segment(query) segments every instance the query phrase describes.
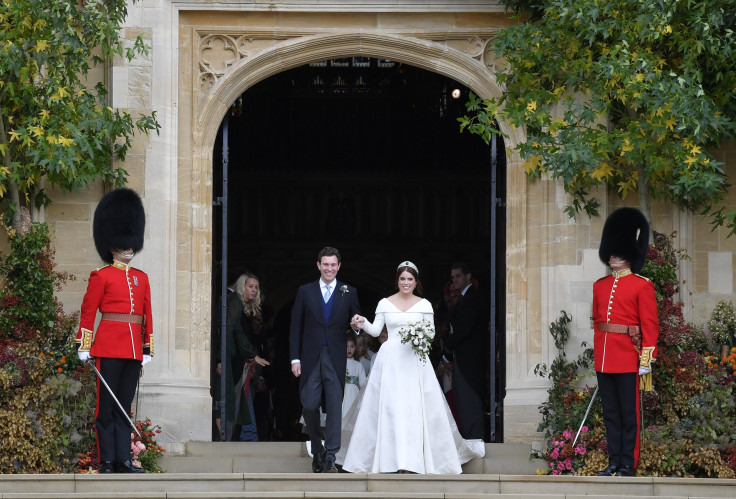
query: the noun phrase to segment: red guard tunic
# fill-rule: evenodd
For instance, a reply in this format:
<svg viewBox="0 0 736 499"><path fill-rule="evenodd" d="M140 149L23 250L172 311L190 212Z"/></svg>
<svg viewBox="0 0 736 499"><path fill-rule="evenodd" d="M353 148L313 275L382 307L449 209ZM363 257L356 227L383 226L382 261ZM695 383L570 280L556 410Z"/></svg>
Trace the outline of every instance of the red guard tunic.
<svg viewBox="0 0 736 499"><path fill-rule="evenodd" d="M601 394L604 420L608 442L609 467L629 473L638 466L640 445L640 399L637 395L639 387L638 371L642 362L650 368L649 359L645 354L640 360L640 354L624 326L639 326L642 338L641 351L651 355L651 359L655 358L658 333L657 303L653 283L647 279L632 273L627 267L595 282L593 290L593 316L595 332L594 347L595 369ZM620 329L624 332L602 331L601 323L612 325L602 327L609 330Z"/></svg>
<svg viewBox="0 0 736 499"><path fill-rule="evenodd" d="M629 273L621 277L610 275L595 282L593 290L593 318L595 331L594 346L595 371L609 373L638 372L640 357L628 334L599 331L598 323L606 323L640 327L642 338L642 348L652 347L652 359L656 358L656 345L659 331L656 298L653 283L647 279L636 274Z"/></svg>
<svg viewBox="0 0 736 499"><path fill-rule="evenodd" d="M86 335L91 335L94 327L97 310L103 313L128 314L142 317L143 324L102 320L98 327L91 346L90 355L96 358L124 358L141 360L144 353L153 355L152 330L152 312L148 276L143 272L115 260L111 265L93 271L90 275L88 286L81 308L80 326L76 338L78 343L82 343L81 349L85 350L83 339Z"/></svg>

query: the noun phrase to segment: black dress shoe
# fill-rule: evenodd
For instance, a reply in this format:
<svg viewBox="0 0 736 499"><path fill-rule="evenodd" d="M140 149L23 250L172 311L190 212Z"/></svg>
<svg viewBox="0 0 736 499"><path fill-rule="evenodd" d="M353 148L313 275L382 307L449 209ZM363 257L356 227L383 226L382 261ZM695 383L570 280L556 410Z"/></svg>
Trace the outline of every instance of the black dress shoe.
<svg viewBox="0 0 736 499"><path fill-rule="evenodd" d="M335 457L333 456L327 456L325 462L325 472L328 473L338 473L335 462Z"/></svg>
<svg viewBox="0 0 736 499"><path fill-rule="evenodd" d="M144 469L140 467L134 466L130 460L124 461L115 463L115 471L118 473L145 473Z"/></svg>
<svg viewBox="0 0 736 499"><path fill-rule="evenodd" d="M114 466L112 461L102 461L100 465L98 473L102 474L107 473L114 473Z"/></svg>
<svg viewBox="0 0 736 499"><path fill-rule="evenodd" d="M619 469L620 468L616 465L611 464L605 469L597 472L597 476L614 476Z"/></svg>
<svg viewBox="0 0 736 499"><path fill-rule="evenodd" d="M320 452L313 453L312 469L314 473L321 473L324 471L325 451Z"/></svg>
<svg viewBox="0 0 736 499"><path fill-rule="evenodd" d="M632 466L624 466L620 468L619 468L616 473L617 476L622 476L631 477L636 476L636 469L631 467Z"/></svg>

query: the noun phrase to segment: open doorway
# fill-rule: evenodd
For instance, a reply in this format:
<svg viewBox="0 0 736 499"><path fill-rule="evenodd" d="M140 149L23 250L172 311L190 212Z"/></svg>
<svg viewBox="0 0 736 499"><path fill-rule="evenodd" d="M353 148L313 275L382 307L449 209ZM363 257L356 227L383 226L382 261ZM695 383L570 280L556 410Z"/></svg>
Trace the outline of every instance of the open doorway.
<svg viewBox="0 0 736 499"><path fill-rule="evenodd" d="M344 258L339 278L359 288L362 312L371 318L379 299L393 292L393 270L400 261L410 259L420 267L426 299L439 306L444 298L452 262L469 262L481 291L491 299L491 289L495 289L492 322L497 353L494 374L490 373L491 336L488 340L488 409L491 413L490 386L493 381L498 404L503 400L505 289L505 149L500 139L495 154L476 137L459 133L457 117L462 116L469 89L447 77L389 60L354 57L312 63L280 73L249 88L231 107L228 118L229 155L228 226L223 232L219 210L213 210L213 305L220 293L220 249L226 240L230 270L248 270L259 277L264 296L263 337L271 339L273 362L268 396L273 410L268 440L301 440L297 385L289 370L288 334L290 308L298 286L319 277L314 263L319 249L327 245L339 248ZM213 152L213 199L222 195L222 129ZM496 202L496 260L491 262L491 204ZM493 438L488 430L486 440L503 441L500 404ZM496 199L490 193L492 163L498 173ZM490 283L493 264L496 283Z"/></svg>

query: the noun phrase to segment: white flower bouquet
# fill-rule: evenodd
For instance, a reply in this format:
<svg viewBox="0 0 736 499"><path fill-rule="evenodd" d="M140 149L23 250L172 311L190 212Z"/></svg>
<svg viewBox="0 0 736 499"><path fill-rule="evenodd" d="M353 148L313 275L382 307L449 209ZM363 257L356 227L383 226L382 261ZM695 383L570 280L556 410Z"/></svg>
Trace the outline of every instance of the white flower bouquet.
<svg viewBox="0 0 736 499"><path fill-rule="evenodd" d="M432 323L428 321L420 321L415 323L411 323L406 326L402 326L398 331L399 336L402 344L409 343L417 356L424 362L427 360L435 333L434 327Z"/></svg>

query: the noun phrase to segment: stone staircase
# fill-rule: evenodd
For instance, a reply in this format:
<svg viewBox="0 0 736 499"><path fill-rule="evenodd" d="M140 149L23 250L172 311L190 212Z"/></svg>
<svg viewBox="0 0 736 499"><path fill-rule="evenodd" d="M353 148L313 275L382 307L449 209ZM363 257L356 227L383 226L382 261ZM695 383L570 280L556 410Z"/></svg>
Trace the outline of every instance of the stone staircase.
<svg viewBox="0 0 736 499"><path fill-rule="evenodd" d="M736 480L706 479L539 476L535 472L545 463L529 461L529 445L501 444L487 444L486 458L466 464L462 475L364 474L312 474L303 443L217 443L189 442L185 455L162 458L161 465L168 473L139 475L0 475L0 499L131 499L338 498L521 499L583 499L660 498L675 499L736 497Z"/></svg>
<svg viewBox="0 0 736 499"><path fill-rule="evenodd" d="M188 442L184 456L165 457L160 460L161 467L169 472L182 473L311 473L311 459L307 454L304 442L280 442L258 443L234 442ZM477 459L465 464L463 468L464 474L499 474L536 475L537 469L544 469L545 463L540 460L530 461L531 447L525 444L486 444L486 455L483 460Z"/></svg>

